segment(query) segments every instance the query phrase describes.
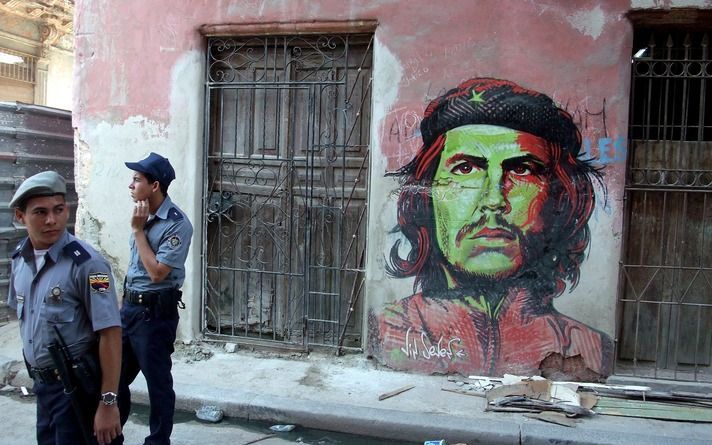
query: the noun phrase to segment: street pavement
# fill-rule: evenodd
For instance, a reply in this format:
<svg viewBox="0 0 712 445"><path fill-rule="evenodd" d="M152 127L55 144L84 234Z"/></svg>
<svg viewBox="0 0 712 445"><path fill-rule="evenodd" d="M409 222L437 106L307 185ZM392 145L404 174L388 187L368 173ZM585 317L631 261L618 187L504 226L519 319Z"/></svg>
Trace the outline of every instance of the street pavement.
<svg viewBox="0 0 712 445"><path fill-rule="evenodd" d="M392 445L390 441L351 436L325 431L304 429L299 427L288 433L276 433L269 430L270 423L241 421L233 419L226 419L218 423L207 423L198 421L193 413L176 412L172 443L179 445L242 445L246 444L281 445L298 443L308 445L371 445L375 443L382 445ZM36 400L33 394L23 396L19 388L6 388L0 391L0 413L3 413L0 431L0 443L4 445L29 445L35 443ZM148 433L148 406L136 406L123 430L126 445L132 445L143 443L143 439ZM409 445L404 442L398 442L404 445Z"/></svg>
<svg viewBox="0 0 712 445"><path fill-rule="evenodd" d="M186 346L179 343L173 358L173 371L178 409L191 412L205 404L214 405L223 410L227 417L299 425L303 427L378 437L373 443L388 443L389 439L421 443L425 440L446 439L449 443L526 445L551 444L616 445L620 444L671 445L712 444L712 424L667 421L600 415L583 419L572 428L542 422L519 414L486 412L484 398L442 391L446 377L403 373L383 368L361 355L338 357L322 353L310 354L263 352L241 349L231 353L222 344L195 342ZM19 386L23 377L17 321L0 327L0 373L9 368L13 386ZM175 440L175 444L208 443L202 436L211 430L205 424L196 424L184 440ZM147 404L147 394L144 380L138 378L132 386L134 402ZM414 388L379 402L378 395L412 384ZM244 444L232 439L222 443L218 437L214 443Z"/></svg>
<svg viewBox="0 0 712 445"><path fill-rule="evenodd" d="M0 413L3 413L0 432L0 442L4 445L30 445L35 443L35 396L21 397L18 390L0 393ZM172 439L173 443L184 445L217 445L228 444L232 445L248 443L271 435L268 431L262 432L250 430L242 427L223 424L205 424L193 419L175 423ZM124 428L125 444L130 445L142 443L148 430L146 414L132 415ZM283 439L277 436L267 438L256 443L263 445L293 445L295 441Z"/></svg>

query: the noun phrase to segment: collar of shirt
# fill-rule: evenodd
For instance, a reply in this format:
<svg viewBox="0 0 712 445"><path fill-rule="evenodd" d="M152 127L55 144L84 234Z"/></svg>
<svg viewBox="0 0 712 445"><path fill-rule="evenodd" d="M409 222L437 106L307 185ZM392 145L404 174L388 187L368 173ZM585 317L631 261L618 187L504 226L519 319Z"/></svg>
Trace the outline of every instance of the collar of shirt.
<svg viewBox="0 0 712 445"><path fill-rule="evenodd" d="M168 195L166 195L162 203L156 211L155 216L156 217L164 220L168 218L169 211L173 206L172 201Z"/></svg>
<svg viewBox="0 0 712 445"><path fill-rule="evenodd" d="M47 253L55 264L58 260L63 248L71 241L71 235L65 230L64 234L48 249ZM34 249L30 240L27 236L20 248L20 253L26 263L34 262Z"/></svg>

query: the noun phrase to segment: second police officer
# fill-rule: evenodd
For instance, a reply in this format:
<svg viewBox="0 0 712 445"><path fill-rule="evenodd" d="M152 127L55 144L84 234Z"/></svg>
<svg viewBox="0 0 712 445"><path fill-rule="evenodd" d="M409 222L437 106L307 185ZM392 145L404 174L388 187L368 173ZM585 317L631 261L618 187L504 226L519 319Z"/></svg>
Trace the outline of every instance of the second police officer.
<svg viewBox="0 0 712 445"><path fill-rule="evenodd" d="M127 273L121 314L123 331L123 349L122 374L119 395L122 425L126 422L130 412L130 395L129 386L141 370L146 380L150 406L150 433L145 440L146 445L169 445L175 405L175 398L171 368L178 321L178 306L182 305L180 289L185 279L185 264L193 232L193 227L183 211L172 201L167 192L170 184L175 177L175 171L167 158L153 152L141 161L124 163L133 173L129 187L134 206L131 219L130 260Z"/></svg>

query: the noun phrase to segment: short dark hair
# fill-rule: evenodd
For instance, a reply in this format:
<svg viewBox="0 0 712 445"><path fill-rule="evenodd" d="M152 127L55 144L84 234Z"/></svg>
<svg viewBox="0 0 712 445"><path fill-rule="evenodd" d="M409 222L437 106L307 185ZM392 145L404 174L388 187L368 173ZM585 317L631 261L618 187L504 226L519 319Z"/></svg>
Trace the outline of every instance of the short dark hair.
<svg viewBox="0 0 712 445"><path fill-rule="evenodd" d="M529 274L545 280L547 284L538 287L551 298L560 295L566 288L567 281L575 288L579 279L579 269L590 241L588 222L595 205L594 179L604 188L601 170L590 160L580 158L581 136L570 114L556 105L551 98L541 93L524 88L510 81L490 78L474 78L466 81L432 101L426 108L420 127L423 144L416 156L406 165L387 175L401 177L397 207L399 221L392 232L401 232L410 243L410 250L404 259L399 255L400 239L392 246L386 268L389 275L399 278L415 276L414 290L421 289L425 292L447 290L447 281L441 266L448 263L436 242L431 187L445 143L445 134L451 129L466 125L495 125L529 133L545 140L551 155L549 196L543 216L557 223L544 225L549 229L544 240L539 240L537 247L545 257L524 266Z"/></svg>
<svg viewBox="0 0 712 445"><path fill-rule="evenodd" d="M137 173L140 173L145 177L148 182L152 184L154 182L159 182L160 189L164 197L167 196L167 195L169 184L164 184L159 181L152 175L147 173L139 172Z"/></svg>

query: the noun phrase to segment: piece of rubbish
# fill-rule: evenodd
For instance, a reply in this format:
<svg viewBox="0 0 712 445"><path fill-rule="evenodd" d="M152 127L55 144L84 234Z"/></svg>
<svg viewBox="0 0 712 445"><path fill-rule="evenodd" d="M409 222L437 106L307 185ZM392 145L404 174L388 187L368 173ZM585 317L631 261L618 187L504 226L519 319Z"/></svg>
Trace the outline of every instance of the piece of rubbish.
<svg viewBox="0 0 712 445"><path fill-rule="evenodd" d="M428 440L424 442L424 445L447 445L447 442L444 440Z"/></svg>
<svg viewBox="0 0 712 445"><path fill-rule="evenodd" d="M563 403L558 403L530 398L526 396L512 395L498 398L489 402L485 411L512 412L535 412L550 411L561 412L571 416L590 416L595 414L593 411L580 406Z"/></svg>
<svg viewBox="0 0 712 445"><path fill-rule="evenodd" d="M224 414L223 410L222 410L215 406L211 405L204 405L195 411L196 413L196 417L200 420L212 423L220 422L223 418Z"/></svg>
<svg viewBox="0 0 712 445"><path fill-rule="evenodd" d="M595 406L599 399L597 395L587 392L580 392L579 395L581 403L581 406L590 410Z"/></svg>
<svg viewBox="0 0 712 445"><path fill-rule="evenodd" d="M550 401L551 399L551 385L549 381L533 380L531 381L522 381L515 383L505 384L486 391L486 395L488 402L498 399L511 396L525 396L532 399Z"/></svg>
<svg viewBox="0 0 712 445"><path fill-rule="evenodd" d="M474 380L461 378L457 378L453 376L448 376L441 386L441 390L461 394L481 397L485 397L485 391L492 389L496 386L492 383L478 380Z"/></svg>
<svg viewBox="0 0 712 445"><path fill-rule="evenodd" d="M25 386L21 386L20 389L22 393L23 396L29 396L29 393L26 387Z"/></svg>
<svg viewBox="0 0 712 445"><path fill-rule="evenodd" d="M381 394L378 398L379 401L381 401L391 397L395 396L411 389L415 387L415 385L408 385L386 393Z"/></svg>
<svg viewBox="0 0 712 445"><path fill-rule="evenodd" d="M224 344L224 350L228 353L233 353L237 350L238 346L236 343L233 343L229 342Z"/></svg>
<svg viewBox="0 0 712 445"><path fill-rule="evenodd" d="M534 413L549 412L562 413L566 417L589 416L596 414L591 408L598 402L598 396L589 392L580 391L580 384L568 382L564 383L551 381L537 376L526 377L510 375L504 375L501 384L496 384L485 392L488 403L485 411L514 412L530 412ZM553 423L560 417L540 416L536 419ZM569 426L569 422L563 421L562 425Z"/></svg>
<svg viewBox="0 0 712 445"><path fill-rule="evenodd" d="M274 425L269 428L271 431L278 432L289 432L295 429L296 425L288 424L276 424L278 425Z"/></svg>

